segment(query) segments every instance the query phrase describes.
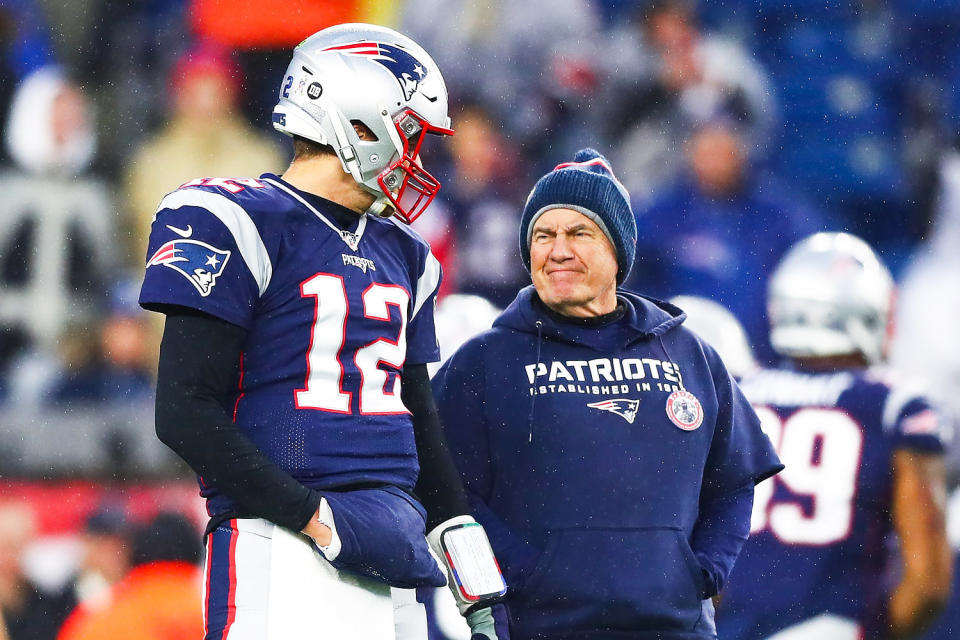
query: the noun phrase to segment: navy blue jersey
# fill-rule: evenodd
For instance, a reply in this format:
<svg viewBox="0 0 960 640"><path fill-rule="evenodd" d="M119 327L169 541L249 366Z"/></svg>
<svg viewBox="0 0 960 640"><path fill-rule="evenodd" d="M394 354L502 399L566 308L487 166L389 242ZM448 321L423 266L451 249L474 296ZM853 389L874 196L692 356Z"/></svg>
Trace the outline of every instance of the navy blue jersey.
<svg viewBox="0 0 960 640"><path fill-rule="evenodd" d="M429 363L439 358L433 322L434 301L441 271L427 244L414 232L390 219L353 215L351 228L343 229L335 221L349 211L335 203L299 192L272 174L256 179L209 179L192 181L164 198L153 221L140 303L147 308L163 310L167 304L193 308L249 330L236 392L223 402L237 425L262 452L306 486L320 489L375 481L410 488L417 482L418 466L411 417L400 398L400 374L405 364ZM232 509L228 498L199 479L212 516Z"/></svg>
<svg viewBox="0 0 960 640"><path fill-rule="evenodd" d="M922 397L890 385L879 372L861 371L809 374L786 370L762 370L749 375L740 383L786 467L783 472L756 487L750 539L746 543L730 577L717 618L720 637L736 640L759 640L825 612L849 618L867 627L882 614L886 593L885 543L891 531L890 506L892 485L891 456L899 448L925 452L943 452L941 418Z"/></svg>

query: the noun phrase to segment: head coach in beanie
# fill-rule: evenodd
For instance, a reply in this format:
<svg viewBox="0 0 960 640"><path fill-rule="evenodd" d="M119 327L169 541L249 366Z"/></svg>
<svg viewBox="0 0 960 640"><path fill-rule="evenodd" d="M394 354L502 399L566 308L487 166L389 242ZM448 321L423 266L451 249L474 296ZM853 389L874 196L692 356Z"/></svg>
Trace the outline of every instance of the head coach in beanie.
<svg viewBox="0 0 960 640"><path fill-rule="evenodd" d="M465 343L434 376L433 385L442 422L476 518L485 527L510 587L507 599L511 639L613 640L716 639L711 599L722 586L749 531L754 484L783 468L753 411L713 349L683 325L685 314L673 305L617 288L633 266L637 229L627 194L608 161L594 149L584 149L537 181L524 206L519 233L522 259L532 279L488 331Z"/></svg>
<svg viewBox="0 0 960 640"><path fill-rule="evenodd" d="M618 267L616 282L621 284L632 267L636 250L637 228L626 189L614 175L609 163L599 152L589 148L579 151L572 162L562 163L538 181L527 199L521 220L520 233L520 245L521 255L528 272L531 268L531 243L534 225L542 215L551 210L564 208L581 213L595 223L607 238L615 250Z"/></svg>

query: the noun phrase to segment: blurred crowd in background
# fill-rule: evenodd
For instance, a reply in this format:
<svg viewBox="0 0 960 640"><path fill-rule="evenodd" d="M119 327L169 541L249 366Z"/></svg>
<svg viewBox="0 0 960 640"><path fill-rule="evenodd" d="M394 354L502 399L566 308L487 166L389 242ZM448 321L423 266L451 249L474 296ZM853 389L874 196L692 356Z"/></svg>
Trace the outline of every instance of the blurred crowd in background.
<svg viewBox="0 0 960 640"><path fill-rule="evenodd" d="M282 173L291 156L290 143L270 127L270 115L291 48L309 34L337 22L368 21L393 26L417 40L439 63L450 92L455 137L424 151L424 165L444 184L439 197L415 225L444 267L442 295L473 294L488 301L459 312L451 305L438 322L442 342L462 342L465 318L488 318L530 280L519 259L517 227L525 196L536 178L585 145L605 153L631 194L639 228L638 261L625 287L663 299L678 294L700 295L724 305L743 323L760 364L771 362L764 303L767 276L789 245L816 230L845 230L863 237L877 249L901 284L892 363L960 414L960 147L960 1L930 0L724 0L416 0L271 3L235 0L145 0L141 2L0 0L0 504L0 608L11 618L10 554L39 534L82 533L85 541L113 525L98 503L115 499L135 510L125 486L193 481L152 434L153 379L162 321L136 306L151 217L162 196L190 179ZM35 514L24 523L3 510L38 507L46 481L86 480L84 500L67 500L69 527ZM174 501L196 526L202 518L182 496ZM75 540L65 556L82 572L84 560ZM128 569L104 568L113 583Z"/></svg>

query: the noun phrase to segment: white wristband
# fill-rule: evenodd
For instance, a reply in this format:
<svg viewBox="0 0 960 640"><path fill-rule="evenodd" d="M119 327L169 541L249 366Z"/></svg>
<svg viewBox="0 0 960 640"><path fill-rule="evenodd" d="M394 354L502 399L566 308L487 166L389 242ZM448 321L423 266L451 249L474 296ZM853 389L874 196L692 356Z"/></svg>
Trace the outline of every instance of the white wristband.
<svg viewBox="0 0 960 640"><path fill-rule="evenodd" d="M448 583L462 613L475 604L500 597L506 592L506 585L483 527L470 516L458 516L443 523L432 530L427 537L431 548L445 566L448 576Z"/></svg>

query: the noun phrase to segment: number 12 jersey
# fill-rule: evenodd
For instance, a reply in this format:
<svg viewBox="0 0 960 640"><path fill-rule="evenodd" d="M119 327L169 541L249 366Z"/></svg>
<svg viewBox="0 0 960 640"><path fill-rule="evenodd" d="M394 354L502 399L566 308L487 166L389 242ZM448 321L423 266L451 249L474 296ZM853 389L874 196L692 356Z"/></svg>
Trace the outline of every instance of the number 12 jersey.
<svg viewBox="0 0 960 640"><path fill-rule="evenodd" d="M221 401L239 429L267 456L304 485L319 489L378 482L412 489L419 470L411 418L400 397L400 376L405 364L423 364L439 359L433 320L434 299L440 282L440 267L427 245L415 232L393 220L355 214L335 203L301 191L270 173L258 179L208 179L192 181L163 198L152 225L140 304L163 312L173 306L195 309L245 328L248 332L235 393ZM212 517L233 510L234 505L215 487L207 486L199 479Z"/></svg>

